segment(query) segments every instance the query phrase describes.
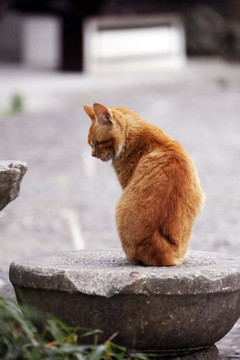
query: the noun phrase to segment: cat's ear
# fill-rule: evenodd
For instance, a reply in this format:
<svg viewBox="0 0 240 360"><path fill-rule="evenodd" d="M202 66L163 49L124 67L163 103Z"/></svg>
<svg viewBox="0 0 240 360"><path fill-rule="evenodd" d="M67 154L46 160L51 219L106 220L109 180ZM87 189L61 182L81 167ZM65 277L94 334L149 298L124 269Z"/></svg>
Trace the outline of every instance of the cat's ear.
<svg viewBox="0 0 240 360"><path fill-rule="evenodd" d="M90 118L92 121L95 119L95 114L92 106L88 105L85 105L83 106L86 113Z"/></svg>
<svg viewBox="0 0 240 360"><path fill-rule="evenodd" d="M103 105L96 103L93 104L93 109L95 113L97 120L97 122L101 125L111 125L113 124L112 120L112 116L108 108Z"/></svg>

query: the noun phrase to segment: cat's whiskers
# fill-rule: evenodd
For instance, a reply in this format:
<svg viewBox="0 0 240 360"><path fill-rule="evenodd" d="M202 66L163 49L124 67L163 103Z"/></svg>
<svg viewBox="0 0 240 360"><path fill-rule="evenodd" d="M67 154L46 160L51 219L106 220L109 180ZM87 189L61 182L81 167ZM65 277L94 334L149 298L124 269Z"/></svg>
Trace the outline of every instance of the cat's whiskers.
<svg viewBox="0 0 240 360"><path fill-rule="evenodd" d="M118 148L115 156L112 160L113 163L118 160L122 153L125 149L125 144L120 144Z"/></svg>
<svg viewBox="0 0 240 360"><path fill-rule="evenodd" d="M116 157L117 158L121 155L122 149L123 151L124 146L125 145L121 144L120 145L117 152Z"/></svg>

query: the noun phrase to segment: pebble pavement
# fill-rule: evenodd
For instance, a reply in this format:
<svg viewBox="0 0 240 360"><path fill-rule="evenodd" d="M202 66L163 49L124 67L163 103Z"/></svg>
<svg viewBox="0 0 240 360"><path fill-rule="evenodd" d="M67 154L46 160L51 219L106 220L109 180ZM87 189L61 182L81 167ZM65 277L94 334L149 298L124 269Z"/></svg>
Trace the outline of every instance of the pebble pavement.
<svg viewBox="0 0 240 360"><path fill-rule="evenodd" d="M23 180L20 197L6 207L0 214L0 293L10 293L6 275L10 262L16 258L43 252L84 248L112 248L121 247L114 221L114 208L121 191L110 163L103 163L91 157L87 139L89 121L82 109L82 105L98 102L108 105L121 105L137 111L148 121L159 126L183 144L195 161L206 197L205 208L196 221L191 243L191 249L240 255L240 93L240 66L213 61L215 62L191 62L185 69L140 76L99 76L88 78L79 76L80 88L53 93L55 104L59 101L59 111L55 106L52 112L50 108L6 117L0 117L0 159L21 160L27 162L29 168ZM240 322L238 322L228 335L217 344L222 359L240 359Z"/></svg>

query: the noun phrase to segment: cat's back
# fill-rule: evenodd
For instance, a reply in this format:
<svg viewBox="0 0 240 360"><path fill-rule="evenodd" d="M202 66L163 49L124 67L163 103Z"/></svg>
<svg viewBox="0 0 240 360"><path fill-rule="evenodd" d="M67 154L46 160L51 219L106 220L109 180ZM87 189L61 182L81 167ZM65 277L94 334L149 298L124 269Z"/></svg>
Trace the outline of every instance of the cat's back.
<svg viewBox="0 0 240 360"><path fill-rule="evenodd" d="M185 189L185 191L189 191L193 189L198 192L202 192L196 167L193 160L189 154L179 142L173 138L163 130L154 125L144 122L142 125L142 140L147 151L142 157L139 162L138 171L140 167L143 171L139 171L144 175L144 172L150 172L156 174L159 172L163 172L169 180L169 184L171 183L173 187ZM157 177L153 177L153 181L157 181Z"/></svg>
<svg viewBox="0 0 240 360"><path fill-rule="evenodd" d="M147 150L146 155L150 161L150 159L160 162L162 164L172 164L176 163L184 165L187 163L192 163L192 160L188 153L178 141L174 139L170 135L160 128L154 125L148 123L143 120L143 121L140 125L139 131L141 132L141 137L143 144Z"/></svg>
<svg viewBox="0 0 240 360"><path fill-rule="evenodd" d="M137 113L124 107L114 106L111 110L117 121L125 126L126 137L126 148L121 158L119 163L114 166L121 184L121 175L128 179L126 182L124 179L124 186L129 183L130 177L137 177L139 181L144 181L145 174L152 173L153 177L153 181L158 181L157 172L163 172L168 177L173 186L185 188L191 183L191 187L195 187L200 189L200 185L195 164L190 156L180 143L171 137L170 135L160 128L147 122Z"/></svg>
<svg viewBox="0 0 240 360"><path fill-rule="evenodd" d="M148 129L149 135L149 152L146 156L146 163L153 167L154 165L160 169L165 172L166 176L173 181L176 185L185 182L187 183L192 182L196 183L198 186L199 181L196 168L193 160L189 154L179 142L171 137L171 136L162 130L153 125Z"/></svg>

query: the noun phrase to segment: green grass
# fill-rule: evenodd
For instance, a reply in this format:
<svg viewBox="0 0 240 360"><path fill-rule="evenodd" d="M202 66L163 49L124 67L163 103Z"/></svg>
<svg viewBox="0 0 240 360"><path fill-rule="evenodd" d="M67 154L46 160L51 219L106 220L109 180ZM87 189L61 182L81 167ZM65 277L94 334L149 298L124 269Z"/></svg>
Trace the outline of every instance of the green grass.
<svg viewBox="0 0 240 360"><path fill-rule="evenodd" d="M47 319L45 325L39 326L37 320L32 317L27 307L21 307L14 302L0 297L0 359L5 360L58 360L62 359L81 360L105 360L140 359L144 360L149 359L145 355L137 352L129 351L125 348L112 343L114 335L103 344L98 344L98 337L101 330L91 330L80 328L74 328L67 326L59 320L54 318ZM94 339L92 345L79 345L84 343L84 338L89 336Z"/></svg>
<svg viewBox="0 0 240 360"><path fill-rule="evenodd" d="M22 95L17 93L14 93L9 100L9 106L2 108L0 108L0 116L6 117L4 116L9 116L20 113L24 112L24 99Z"/></svg>
<svg viewBox="0 0 240 360"><path fill-rule="evenodd" d="M230 81L228 81L230 80L224 77L219 77L221 78L217 78L216 81L219 87L223 88L224 89L228 89L231 85Z"/></svg>

